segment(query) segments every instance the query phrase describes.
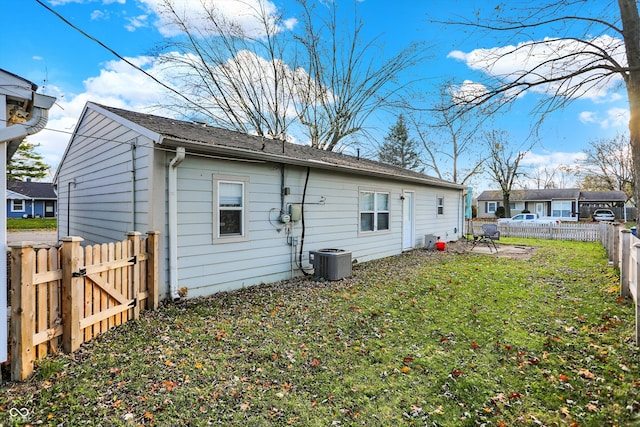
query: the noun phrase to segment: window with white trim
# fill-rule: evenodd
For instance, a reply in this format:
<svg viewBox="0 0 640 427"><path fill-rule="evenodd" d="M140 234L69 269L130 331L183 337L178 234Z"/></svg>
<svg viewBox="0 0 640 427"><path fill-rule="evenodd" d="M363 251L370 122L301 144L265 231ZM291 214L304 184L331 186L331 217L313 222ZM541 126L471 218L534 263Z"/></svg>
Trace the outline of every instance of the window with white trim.
<svg viewBox="0 0 640 427"><path fill-rule="evenodd" d="M552 201L552 217L561 218L570 218L572 215L572 201Z"/></svg>
<svg viewBox="0 0 640 427"><path fill-rule="evenodd" d="M384 231L389 230L390 224L390 212L389 208L390 196L389 192L361 191L359 199L360 217L360 232L367 232Z"/></svg>
<svg viewBox="0 0 640 427"><path fill-rule="evenodd" d="M24 200L18 199L14 199L13 201L12 199L11 210L13 212L24 212L25 208L24 204Z"/></svg>
<svg viewBox="0 0 640 427"><path fill-rule="evenodd" d="M444 213L444 197L442 196L437 196L436 199L436 211L437 215L443 215Z"/></svg>
<svg viewBox="0 0 640 427"><path fill-rule="evenodd" d="M494 202L486 202L486 213L490 213L495 214L498 206L498 202L492 201Z"/></svg>
<svg viewBox="0 0 640 427"><path fill-rule="evenodd" d="M248 179L243 177L236 177L218 176L214 175L213 185L214 191L214 240L225 241L242 241L247 240L248 236L247 223L247 189Z"/></svg>

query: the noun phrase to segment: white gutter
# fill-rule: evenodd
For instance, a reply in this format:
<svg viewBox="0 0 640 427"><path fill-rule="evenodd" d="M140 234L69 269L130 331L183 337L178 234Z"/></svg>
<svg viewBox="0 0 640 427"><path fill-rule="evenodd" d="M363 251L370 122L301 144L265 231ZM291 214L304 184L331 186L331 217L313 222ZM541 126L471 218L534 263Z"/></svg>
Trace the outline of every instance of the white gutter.
<svg viewBox="0 0 640 427"><path fill-rule="evenodd" d="M7 125L3 123L0 128L0 194L3 194L6 206L6 170L7 162L20 143L26 136L34 134L44 129L48 120L48 111L53 105L57 98L33 93L33 104L29 120L20 124ZM8 330L6 319L8 319L6 286L2 285L0 292L0 334L0 362L7 362L7 355ZM7 253L7 239L6 226L7 216L6 207L0 210L0 253ZM0 283L6 283L7 275L7 268L6 263L0 263ZM2 104L0 110L6 116L7 104L6 94L0 92L0 100Z"/></svg>
<svg viewBox="0 0 640 427"><path fill-rule="evenodd" d="M29 120L23 123L19 123L2 128L0 128L0 141L9 141L17 139L23 140L27 135L32 135L44 129L48 121L48 111L54 103L57 98L39 94L34 94L34 107Z"/></svg>
<svg viewBox="0 0 640 427"><path fill-rule="evenodd" d="M176 147L176 156L170 161L168 170L169 186L168 206L169 210L168 226L169 228L169 265L170 293L172 300L179 299L178 290L178 226L177 203L177 167L185 158L185 147Z"/></svg>

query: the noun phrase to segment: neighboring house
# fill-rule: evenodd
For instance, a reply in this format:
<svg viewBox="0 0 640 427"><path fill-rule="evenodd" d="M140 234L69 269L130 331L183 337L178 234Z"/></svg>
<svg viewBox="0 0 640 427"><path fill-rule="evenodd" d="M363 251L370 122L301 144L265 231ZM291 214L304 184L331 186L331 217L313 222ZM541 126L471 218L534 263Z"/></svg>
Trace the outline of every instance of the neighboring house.
<svg viewBox="0 0 640 427"><path fill-rule="evenodd" d="M123 239L125 232L156 230L162 233L161 255L168 261L161 271L161 293L176 299L178 288L187 287L190 296L206 295L225 290L286 279L302 274L299 267L310 270L308 252L326 248L336 248L351 251L353 261L363 262L394 255L425 244L425 235L437 236L444 241L457 240L463 233L465 188L457 184L373 161L221 129L88 103L84 109L54 179L58 191L59 237L76 234L90 244Z"/></svg>
<svg viewBox="0 0 640 427"><path fill-rule="evenodd" d="M590 192L577 189L535 189L529 190L519 189L510 191L510 208L512 216L526 210L533 213L537 213L540 217L549 217L565 221L576 221L582 216L586 217L590 215L581 213L581 205L586 204L596 207L611 206L618 204L625 204L626 196L622 191L600 192ZM499 206L503 206L502 192L498 190L483 191L477 198L478 218L496 218L495 214Z"/></svg>
<svg viewBox="0 0 640 427"><path fill-rule="evenodd" d="M0 69L0 132L0 194L5 194L6 200L6 166L24 138L40 131L45 127L48 121L48 112L56 98L36 93L38 87L33 83L4 69ZM7 287L3 285L0 288L0 362L4 362L8 359L7 346L8 339L7 316ZM7 250L6 240L6 211L0 210L0 251L5 254ZM0 265L0 283L7 283L7 265L3 261Z"/></svg>
<svg viewBox="0 0 640 427"><path fill-rule="evenodd" d="M56 217L56 209L57 197L52 183L24 181L8 181L6 194L7 204L7 218L25 218L52 217Z"/></svg>

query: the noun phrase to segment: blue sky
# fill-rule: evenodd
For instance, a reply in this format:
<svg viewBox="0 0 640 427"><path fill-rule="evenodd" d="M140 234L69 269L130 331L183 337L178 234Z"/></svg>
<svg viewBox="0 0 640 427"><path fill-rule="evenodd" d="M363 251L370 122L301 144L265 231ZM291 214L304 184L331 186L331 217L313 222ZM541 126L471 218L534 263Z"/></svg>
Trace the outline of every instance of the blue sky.
<svg viewBox="0 0 640 427"><path fill-rule="evenodd" d="M0 67L25 78L40 86L40 92L58 97L57 105L52 109L47 129L29 139L40 144L40 151L51 166L57 166L83 107L87 101L144 111L161 97L161 87L64 22L34 0L7 1L0 19L5 37L0 38ZM479 13L493 13L498 2L475 0L397 0L393 2L378 0L364 0L357 3L364 24L365 38L376 38L386 51L393 52L415 41L423 41L429 45L429 59L404 77L423 79L419 90L426 94L436 91L440 82L451 81L458 83L481 81L485 76L478 66L478 58L487 52L502 48L505 41L469 32L462 28L434 24L433 20L455 20ZM146 69L152 69L155 47L171 35L156 13L158 0L41 0L65 18L121 55L130 59ZM624 87L608 87L600 93L577 100L564 110L549 116L540 130L540 140L527 158L527 168L548 167L573 164L591 139L610 138L627 129L628 109ZM495 119L495 126L508 132L515 141L523 141L529 135L532 119L530 108L542 94L528 93L516 102L509 111ZM381 140L395 122L393 114L381 114L372 118L370 125L371 134ZM288 16L288 0L266 3L295 22L295 15ZM496 187L485 179L478 179L474 186L474 193ZM526 37L540 39L556 35L536 31L511 42L525 41ZM231 15L237 14L233 0L221 2ZM185 10L200 3L196 0L179 0ZM606 6L607 0L587 2L585 8ZM507 57L502 67L517 69L517 57L509 62Z"/></svg>

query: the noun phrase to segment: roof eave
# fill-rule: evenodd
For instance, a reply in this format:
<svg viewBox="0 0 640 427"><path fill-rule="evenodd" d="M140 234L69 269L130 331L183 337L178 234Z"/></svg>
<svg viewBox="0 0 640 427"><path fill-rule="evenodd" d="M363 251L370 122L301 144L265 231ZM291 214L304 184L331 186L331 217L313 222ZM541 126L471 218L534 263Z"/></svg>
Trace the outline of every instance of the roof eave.
<svg viewBox="0 0 640 427"><path fill-rule="evenodd" d="M276 163L282 163L305 167L312 167L326 170L343 172L347 171L356 174L397 180L460 190L465 190L468 186L424 178L395 175L391 173L361 169L349 166L334 164L316 160L305 160L287 156L270 153L263 153L251 150L189 140L183 140L179 138L164 136L163 144L190 147L203 152L236 157L243 159L248 159Z"/></svg>

